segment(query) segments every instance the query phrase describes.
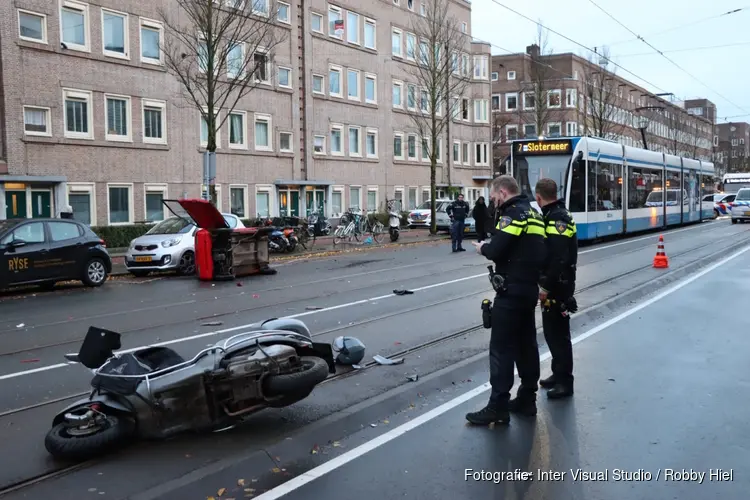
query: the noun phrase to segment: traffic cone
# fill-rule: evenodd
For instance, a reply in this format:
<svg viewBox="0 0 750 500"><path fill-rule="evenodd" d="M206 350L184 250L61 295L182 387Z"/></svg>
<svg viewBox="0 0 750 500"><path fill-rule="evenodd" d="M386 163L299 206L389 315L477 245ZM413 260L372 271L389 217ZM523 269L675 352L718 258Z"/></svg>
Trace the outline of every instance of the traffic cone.
<svg viewBox="0 0 750 500"><path fill-rule="evenodd" d="M653 261L653 268L669 268L669 262L664 249L664 241L663 234L659 236L657 251Z"/></svg>

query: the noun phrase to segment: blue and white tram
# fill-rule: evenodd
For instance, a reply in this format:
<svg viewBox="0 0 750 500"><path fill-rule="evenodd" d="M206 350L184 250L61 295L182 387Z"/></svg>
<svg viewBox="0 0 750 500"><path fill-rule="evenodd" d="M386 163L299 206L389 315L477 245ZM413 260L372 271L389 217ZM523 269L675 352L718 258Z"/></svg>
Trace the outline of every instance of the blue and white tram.
<svg viewBox="0 0 750 500"><path fill-rule="evenodd" d="M535 184L541 177L553 178L558 184L558 196L564 199L577 224L579 240L589 240L696 222L713 218L713 202L702 202L706 195L715 193L714 164L624 145L612 141L590 137L563 138L513 141L510 158L510 172L518 182L521 190L533 200Z"/></svg>

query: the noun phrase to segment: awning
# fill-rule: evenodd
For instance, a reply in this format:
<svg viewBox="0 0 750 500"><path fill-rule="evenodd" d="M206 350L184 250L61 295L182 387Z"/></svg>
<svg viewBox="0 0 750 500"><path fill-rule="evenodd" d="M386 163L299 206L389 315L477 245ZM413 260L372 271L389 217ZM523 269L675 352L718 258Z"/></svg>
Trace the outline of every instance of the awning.
<svg viewBox="0 0 750 500"><path fill-rule="evenodd" d="M459 188L463 188L465 186L461 183L462 184L450 184L450 185L446 183L436 183L436 187L440 188L453 187Z"/></svg>
<svg viewBox="0 0 750 500"><path fill-rule="evenodd" d="M274 185L288 185L311 186L329 186L335 183L331 181L317 180L301 180L303 179L295 180L278 179L274 181Z"/></svg>
<svg viewBox="0 0 750 500"><path fill-rule="evenodd" d="M67 176L40 176L18 175L0 175L0 182L8 182L31 183L60 183L67 182Z"/></svg>
<svg viewBox="0 0 750 500"><path fill-rule="evenodd" d="M492 176L473 176L472 179L476 181L483 181L492 180Z"/></svg>

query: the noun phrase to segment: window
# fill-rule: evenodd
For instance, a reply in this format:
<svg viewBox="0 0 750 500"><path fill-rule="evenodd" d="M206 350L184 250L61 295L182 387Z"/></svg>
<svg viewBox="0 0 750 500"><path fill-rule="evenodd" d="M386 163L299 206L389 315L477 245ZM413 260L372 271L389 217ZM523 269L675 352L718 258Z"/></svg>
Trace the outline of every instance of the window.
<svg viewBox="0 0 750 500"><path fill-rule="evenodd" d="M27 106L23 106L24 118L24 131L25 135L34 136L51 136L50 113L50 108Z"/></svg>
<svg viewBox="0 0 750 500"><path fill-rule="evenodd" d="M429 162L431 153L430 146L430 142L429 138L422 138L421 142L422 160L423 161Z"/></svg>
<svg viewBox="0 0 750 500"><path fill-rule="evenodd" d="M230 186L230 212L237 217L241 219L246 217L246 188L243 186Z"/></svg>
<svg viewBox="0 0 750 500"><path fill-rule="evenodd" d="M413 2L415 0L407 0L407 6L408 10L412 11L412 13L414 9Z"/></svg>
<svg viewBox="0 0 750 500"><path fill-rule="evenodd" d="M461 151L461 142L459 141L454 141L453 146L453 153L452 158L454 163L460 165L461 161L460 153Z"/></svg>
<svg viewBox="0 0 750 500"><path fill-rule="evenodd" d="M408 160L417 160L417 136L413 134L409 134L407 137L407 156Z"/></svg>
<svg viewBox="0 0 750 500"><path fill-rule="evenodd" d="M245 53L245 44L240 42L228 44L226 65L227 67L227 77L232 78L244 77L245 75L244 67Z"/></svg>
<svg viewBox="0 0 750 500"><path fill-rule="evenodd" d="M488 112L488 101L485 99L478 99L474 101L474 116L475 122L480 123L489 123Z"/></svg>
<svg viewBox="0 0 750 500"><path fill-rule="evenodd" d="M358 45L360 44L360 29L359 24L360 16L353 12L347 10L347 24L346 26L347 42Z"/></svg>
<svg viewBox="0 0 750 500"><path fill-rule="evenodd" d="M449 106L450 105L452 112L452 118L455 120L459 120L461 115L461 108L458 101L458 98L452 98L451 97Z"/></svg>
<svg viewBox="0 0 750 500"><path fill-rule="evenodd" d="M403 57L402 38L402 31L396 28L392 28L392 55L398 57Z"/></svg>
<svg viewBox="0 0 750 500"><path fill-rule="evenodd" d="M259 50L253 54L253 66L255 70L255 81L261 83L270 83L269 78L269 59L267 53L263 50Z"/></svg>
<svg viewBox="0 0 750 500"><path fill-rule="evenodd" d="M313 74L312 79L313 84L312 89L313 93L316 94L325 95L324 86L324 76L322 75Z"/></svg>
<svg viewBox="0 0 750 500"><path fill-rule="evenodd" d="M313 12L311 14L311 27L312 31L319 33L323 33L322 27L323 19L323 15Z"/></svg>
<svg viewBox="0 0 750 500"><path fill-rule="evenodd" d="M278 83L279 87L287 88L291 88L291 69L284 67L278 67Z"/></svg>
<svg viewBox="0 0 750 500"><path fill-rule="evenodd" d="M140 19L140 35L141 61L148 64L162 64L162 52L161 47L163 35L163 25L155 21Z"/></svg>
<svg viewBox="0 0 750 500"><path fill-rule="evenodd" d="M332 216L339 216L343 211L343 187L339 187L332 190L332 197L331 208Z"/></svg>
<svg viewBox="0 0 750 500"><path fill-rule="evenodd" d="M145 187L145 211L146 221L153 222L161 221L165 219L165 208L162 201L167 197L167 185L147 185Z"/></svg>
<svg viewBox="0 0 750 500"><path fill-rule="evenodd" d="M474 56L473 60L474 66L474 79L488 80L488 56L484 55L479 56Z"/></svg>
<svg viewBox="0 0 750 500"><path fill-rule="evenodd" d="M394 159L402 160L404 159L403 142L403 133L397 132L395 134L394 132L393 149Z"/></svg>
<svg viewBox="0 0 750 500"><path fill-rule="evenodd" d="M357 126L348 126L348 139L349 155L355 157L361 157L361 128Z"/></svg>
<svg viewBox="0 0 750 500"><path fill-rule="evenodd" d="M425 202L430 200L430 189L428 188L423 188L422 191L422 201Z"/></svg>
<svg viewBox="0 0 750 500"><path fill-rule="evenodd" d="M247 147L246 131L247 127L247 116L245 112L237 111L233 111L229 117L229 148L237 148L246 149Z"/></svg>
<svg viewBox="0 0 750 500"><path fill-rule="evenodd" d="M548 123L547 126L547 132L548 136L553 137L558 137L561 135L562 125L560 122L556 122L552 123Z"/></svg>
<svg viewBox="0 0 750 500"><path fill-rule="evenodd" d="M365 19L364 26L364 47L371 49L376 50L376 22L371 19Z"/></svg>
<svg viewBox="0 0 750 500"><path fill-rule="evenodd" d="M498 72L492 72L491 75L491 81L497 81L499 80L499 76Z"/></svg>
<svg viewBox="0 0 750 500"><path fill-rule="evenodd" d="M92 116L92 93L87 91L63 90L64 103L65 107L65 128L64 135L69 138L88 139L93 139L93 131L91 126Z"/></svg>
<svg viewBox="0 0 750 500"><path fill-rule="evenodd" d="M416 110L416 86L412 84L407 84L407 108L410 110Z"/></svg>
<svg viewBox="0 0 750 500"><path fill-rule="evenodd" d="M429 61L429 48L428 44L426 40L420 40L419 47L419 64L423 65L427 65Z"/></svg>
<svg viewBox="0 0 750 500"><path fill-rule="evenodd" d="M576 107L577 103L577 90L575 89L566 89L566 107Z"/></svg>
<svg viewBox="0 0 750 500"><path fill-rule="evenodd" d="M392 104L394 108L403 108L403 95L402 97L403 89L403 83L399 81L393 81L392 86Z"/></svg>
<svg viewBox="0 0 750 500"><path fill-rule="evenodd" d="M420 110L426 114L429 110L429 97L427 92L425 88L420 91Z"/></svg>
<svg viewBox="0 0 750 500"><path fill-rule="evenodd" d="M377 193L377 189L368 189L367 194L367 209L369 212L373 212L377 210L378 206Z"/></svg>
<svg viewBox="0 0 750 500"><path fill-rule="evenodd" d="M131 140L130 121L131 109L129 97L104 95L106 104L105 111L106 131L105 136L107 140L127 141Z"/></svg>
<svg viewBox="0 0 750 500"><path fill-rule="evenodd" d="M518 93L509 93L505 95L505 107L506 111L512 111L518 108Z"/></svg>
<svg viewBox="0 0 750 500"><path fill-rule="evenodd" d="M516 78L516 72L514 71L508 71L507 74L507 80L515 80Z"/></svg>
<svg viewBox="0 0 750 500"><path fill-rule="evenodd" d="M132 187L129 185L108 185L108 212L109 224L124 224L131 223L133 219L132 194Z"/></svg>
<svg viewBox="0 0 750 500"><path fill-rule="evenodd" d="M329 95L336 97L342 97L341 80L342 68L335 66L329 66Z"/></svg>
<svg viewBox="0 0 750 500"><path fill-rule="evenodd" d="M462 143L462 163L465 165L469 166L470 164L470 143L466 142Z"/></svg>
<svg viewBox="0 0 750 500"><path fill-rule="evenodd" d="M507 125L506 128L506 140L507 142L511 141L516 140L519 138L518 133L518 126L516 125Z"/></svg>
<svg viewBox="0 0 750 500"><path fill-rule="evenodd" d="M144 100L142 100L143 114L143 139L144 143L164 144L167 142L166 129L166 103L163 101Z"/></svg>
<svg viewBox="0 0 750 500"><path fill-rule="evenodd" d="M89 10L88 5L72 1L64 0L62 4L60 19L61 41L68 49L80 51L90 51L89 38Z"/></svg>
<svg viewBox="0 0 750 500"><path fill-rule="evenodd" d="M330 146L332 155L341 156L344 154L342 146L342 137L343 125L332 125L330 132Z"/></svg>
<svg viewBox="0 0 750 500"><path fill-rule="evenodd" d="M452 52L451 57L451 62L452 72L455 74L459 74L459 60L458 53L454 52Z"/></svg>
<svg viewBox="0 0 750 500"><path fill-rule="evenodd" d="M349 194L349 198L350 208L357 210L361 209L360 208L361 202L361 187L350 187Z"/></svg>
<svg viewBox="0 0 750 500"><path fill-rule="evenodd" d="M328 33L331 37L343 40L344 26L341 10L339 7L329 6L328 13Z"/></svg>
<svg viewBox="0 0 750 500"><path fill-rule="evenodd" d="M598 211L621 210L623 189L622 182L622 166L610 163L599 162L588 159L588 183L589 187L588 194L588 212ZM654 186L661 187L661 179L659 182L646 190L641 187L634 186L631 195L631 200L638 200L638 208L645 206L647 199ZM641 169L632 169L633 175L631 179L637 184L641 178ZM661 172L655 170L654 173L661 176ZM647 177L651 178L649 170Z"/></svg>
<svg viewBox="0 0 750 500"><path fill-rule="evenodd" d="M270 191L266 190L258 189L256 186L256 209L257 217L270 217Z"/></svg>
<svg viewBox="0 0 750 500"><path fill-rule="evenodd" d="M407 60L415 61L416 57L416 36L411 33L406 33L406 56Z"/></svg>
<svg viewBox="0 0 750 500"><path fill-rule="evenodd" d="M492 95L491 100L491 107L492 111L498 111L501 109L500 100L500 96L499 94L497 95Z"/></svg>
<svg viewBox="0 0 750 500"><path fill-rule="evenodd" d="M91 183L89 184L68 184L68 204L72 207L73 215L73 219L84 224L90 225L94 225L96 221L94 217L95 195L95 185Z"/></svg>
<svg viewBox="0 0 750 500"><path fill-rule="evenodd" d="M372 74L365 74L365 103L376 104L377 102L377 92L376 75Z"/></svg>
<svg viewBox="0 0 750 500"><path fill-rule="evenodd" d="M373 129L367 129L366 136L366 154L368 158L378 158L378 134L377 130Z"/></svg>
<svg viewBox="0 0 750 500"><path fill-rule="evenodd" d="M317 135L312 139L314 139L313 144L313 154L326 154L325 145L326 136Z"/></svg>
<svg viewBox="0 0 750 500"><path fill-rule="evenodd" d="M488 166L489 164L489 148L488 143L475 143L475 165Z"/></svg>
<svg viewBox="0 0 750 500"><path fill-rule="evenodd" d="M8 243L14 240L21 240L29 244L45 243L45 237L44 224L41 222L34 222L25 224L24 224L14 230L11 235L3 239L1 243Z"/></svg>
<svg viewBox="0 0 750 500"><path fill-rule="evenodd" d="M350 100L360 101L360 71L352 69L347 69L347 95Z"/></svg>
<svg viewBox="0 0 750 500"><path fill-rule="evenodd" d="M570 137L579 135L578 134L577 129L577 123L575 122L567 122L566 125L566 135Z"/></svg>
<svg viewBox="0 0 750 500"><path fill-rule="evenodd" d="M535 124L525 124L524 127L524 137L527 138L534 138L538 137Z"/></svg>
<svg viewBox="0 0 750 500"><path fill-rule="evenodd" d="M208 46L205 41L205 39L201 39L198 43L197 51L198 53L198 70L202 73L206 73L208 69L208 61L209 55L208 50Z"/></svg>
<svg viewBox="0 0 750 500"><path fill-rule="evenodd" d="M561 108L561 90L557 89L548 91L547 96L547 103L548 107L553 108Z"/></svg>
<svg viewBox="0 0 750 500"><path fill-rule="evenodd" d="M271 126L271 116L263 114L255 114L254 118L255 132L255 150L264 151L272 151L273 149L270 140L272 127Z"/></svg>
<svg viewBox="0 0 750 500"><path fill-rule="evenodd" d="M290 23L290 5L286 3L279 2L277 12L277 18L280 22L288 24Z"/></svg>
<svg viewBox="0 0 750 500"><path fill-rule="evenodd" d="M293 152L292 147L292 132L279 132L279 152L285 152L289 153Z"/></svg>
<svg viewBox="0 0 750 500"><path fill-rule="evenodd" d="M461 27L462 33L467 33L467 28L468 30L467 23L463 21Z"/></svg>
<svg viewBox="0 0 750 500"><path fill-rule="evenodd" d="M524 100L524 109L526 110L535 108L535 97L533 93L526 92L523 94Z"/></svg>
<svg viewBox="0 0 750 500"><path fill-rule="evenodd" d="M417 188L415 187L409 187L408 190L407 208L408 210L412 210L416 209L417 205Z"/></svg>
<svg viewBox="0 0 750 500"><path fill-rule="evenodd" d="M662 203L663 196L656 193L650 194L657 188L661 189L663 185L662 178L662 170L629 167L629 173L628 177L629 189L628 209L644 208L648 206L647 202L655 201ZM593 161L589 161L589 186L592 185L592 177L604 185L612 185L604 171L610 168L610 163L602 163L602 167L599 168L600 175L596 176L592 176L592 169ZM594 211L591 207L593 201L589 199L589 210ZM600 186L598 183L594 186L598 189ZM599 205L599 199L595 202Z"/></svg>
<svg viewBox="0 0 750 500"><path fill-rule="evenodd" d="M426 17L426 4L424 0L423 0L421 1L420 2L420 14L422 17Z"/></svg>
<svg viewBox="0 0 750 500"><path fill-rule="evenodd" d="M468 121L469 121L469 99L463 98L462 97L461 104L461 115L463 120Z"/></svg>
<svg viewBox="0 0 750 500"><path fill-rule="evenodd" d="M201 124L201 128L200 145L203 147L207 147L208 137L209 133L206 119L204 115L208 112L206 107L201 114L200 118ZM221 131L217 126L215 137L216 147L220 149L221 139ZM215 125L218 125L219 121L219 112L216 110L214 118Z"/></svg>
<svg viewBox="0 0 750 500"><path fill-rule="evenodd" d="M252 13L258 15L265 17L267 17L269 13L269 0L249 0L252 1Z"/></svg>
<svg viewBox="0 0 750 500"><path fill-rule="evenodd" d="M19 9L18 12L19 32L19 36L21 39L34 42L47 43L47 32L46 17L45 15Z"/></svg>
<svg viewBox="0 0 750 500"><path fill-rule="evenodd" d="M103 9L101 10L102 20L102 31L103 53L108 56L124 58L129 58L128 15L123 13Z"/></svg>

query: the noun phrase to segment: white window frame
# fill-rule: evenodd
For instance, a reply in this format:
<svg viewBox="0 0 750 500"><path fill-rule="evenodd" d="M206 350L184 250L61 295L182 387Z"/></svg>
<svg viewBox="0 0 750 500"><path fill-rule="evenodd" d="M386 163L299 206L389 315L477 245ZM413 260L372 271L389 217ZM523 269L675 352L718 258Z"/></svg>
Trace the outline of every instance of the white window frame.
<svg viewBox="0 0 750 500"><path fill-rule="evenodd" d="M443 137L439 135L437 143L436 156L436 161L439 165L443 163L442 157Z"/></svg>
<svg viewBox="0 0 750 500"><path fill-rule="evenodd" d="M463 21L461 27L462 33L467 33L468 27L467 23Z"/></svg>
<svg viewBox="0 0 750 500"><path fill-rule="evenodd" d="M346 42L354 45L361 46L362 42L362 34L360 30L360 26L361 16L357 12L346 10L346 17L344 21L345 27ZM356 40L354 41L349 40L350 29L349 22L349 16L351 15L356 17Z"/></svg>
<svg viewBox="0 0 750 500"><path fill-rule="evenodd" d="M493 112L498 112L502 111L502 94L491 94L490 103L490 110ZM492 102L496 97L498 102L498 107L495 109L492 108Z"/></svg>
<svg viewBox="0 0 750 500"><path fill-rule="evenodd" d="M514 71L510 70L512 71L507 71L507 72L506 76L507 80L516 80L516 71Z"/></svg>
<svg viewBox="0 0 750 500"><path fill-rule="evenodd" d="M200 147L205 148L207 147L207 140L205 143L200 136L202 127L202 123L204 120L203 114L199 112L199 129L199 133ZM216 148L220 150L221 144L221 126L216 131ZM220 111L216 109L215 114L215 120L217 123L220 122ZM207 111L207 107L204 106L202 110Z"/></svg>
<svg viewBox="0 0 750 500"><path fill-rule="evenodd" d="M227 120L228 128L227 130L228 134L228 147L231 149L241 149L245 150L248 149L248 138L247 115L247 111L236 110L232 110ZM232 124L231 115L240 115L242 118L242 124L243 128L242 133L242 142L238 144L232 144L231 139L232 135L231 132L231 128Z"/></svg>
<svg viewBox="0 0 750 500"><path fill-rule="evenodd" d="M277 69L277 83L278 87L287 89L291 89L292 87L292 68L284 66L278 66ZM289 73L289 84L287 85L283 85L280 83L279 72L282 70L287 70Z"/></svg>
<svg viewBox="0 0 750 500"><path fill-rule="evenodd" d="M313 155L326 155L326 141L327 137L324 135L314 135L313 138ZM318 152L315 151L315 139L317 138L321 138L323 139L322 144L322 151Z"/></svg>
<svg viewBox="0 0 750 500"><path fill-rule="evenodd" d="M414 0L407 0L407 8L410 12L414 12Z"/></svg>
<svg viewBox="0 0 750 500"><path fill-rule="evenodd" d="M68 198L71 193L76 194L87 194L90 198L90 217L89 226L96 226L97 221L96 198L96 184L92 182L90 183L67 183L66 205L70 205L69 198Z"/></svg>
<svg viewBox="0 0 750 500"><path fill-rule="evenodd" d="M42 106L24 105L22 107L23 119L24 135L27 136L52 137L51 108ZM25 113L27 108L35 110L44 111L45 115L46 127L46 132L26 131L25 128L26 123L25 120Z"/></svg>
<svg viewBox="0 0 750 500"><path fill-rule="evenodd" d="M508 111L517 111L519 108L519 96L518 92L515 92L511 93L506 93L504 97L505 97L505 110ZM508 102L510 97L511 98L515 96L516 102L516 106L512 108L510 108Z"/></svg>
<svg viewBox="0 0 750 500"><path fill-rule="evenodd" d="M17 9L18 35L19 39L30 42L44 44L48 44L47 15L45 14L24 9ZM23 36L21 33L21 14L25 14L41 18L42 38L41 40L36 39Z"/></svg>
<svg viewBox="0 0 750 500"><path fill-rule="evenodd" d="M547 92L547 107L553 109L557 109L562 108L563 102L562 97L562 93L561 89L554 89ZM553 95L557 95L559 99L559 105L551 105L551 98Z"/></svg>
<svg viewBox="0 0 750 500"><path fill-rule="evenodd" d="M489 80L488 67L489 61L487 55L475 55L473 58L473 62L474 66L472 75L474 80Z"/></svg>
<svg viewBox="0 0 750 500"><path fill-rule="evenodd" d="M310 22L310 27L311 31L315 33L324 34L323 27L324 18L325 16L324 15L317 12L312 11L311 13ZM312 22L313 18L316 18L320 19L320 30L315 29Z"/></svg>
<svg viewBox="0 0 750 500"><path fill-rule="evenodd" d="M104 56L127 60L130 60L130 37L129 35L130 17L127 13L111 9L101 8L101 26L102 52ZM125 53L123 54L106 50L105 48L104 25L104 18L105 14L119 16L124 18L123 26L124 32L124 49Z"/></svg>
<svg viewBox="0 0 750 500"><path fill-rule="evenodd" d="M562 122L550 122L548 123L547 124L547 136L551 136L552 134L550 131L551 127L556 125L559 129L559 136L564 137L563 131Z"/></svg>
<svg viewBox="0 0 750 500"><path fill-rule="evenodd" d="M379 141L378 134L378 130L373 128L367 128L366 131L365 139L364 143L365 147L365 153L367 158L375 159L378 158ZM375 151L374 155L369 153L367 149L367 139L369 135L374 135L375 139Z"/></svg>
<svg viewBox="0 0 750 500"><path fill-rule="evenodd" d="M505 130L506 138L505 142L511 142L508 138L508 131L512 129L516 130L516 140L520 137L518 133L518 129L519 129L518 125L514 124L508 124L510 125L506 125Z"/></svg>
<svg viewBox="0 0 750 500"><path fill-rule="evenodd" d="M397 80L392 80L391 98L392 102L392 107L398 109L404 109L405 105L404 104L404 100L405 96L404 91L404 82ZM397 103L393 102L393 87L400 87L400 92L401 102Z"/></svg>
<svg viewBox="0 0 750 500"><path fill-rule="evenodd" d="M289 17L286 19L281 19L278 14L279 10L278 7L277 8L277 20L282 23L287 24L291 24L291 6L289 3L285 2L277 2L277 7L282 5L287 7L287 12Z"/></svg>
<svg viewBox="0 0 750 500"><path fill-rule="evenodd" d="M377 104L377 94L378 90L377 81L377 75L372 73L365 73L364 95L363 95L365 103L372 104ZM374 95L372 100L367 97L367 81L372 79L373 83Z"/></svg>
<svg viewBox="0 0 750 500"><path fill-rule="evenodd" d="M574 89L568 88L570 89L566 89L566 106L564 107L571 108L575 108L577 105L577 89L572 88Z"/></svg>
<svg viewBox="0 0 750 500"><path fill-rule="evenodd" d="M162 53L164 44L164 27L161 22L141 17L139 20L139 47L140 59L142 63L163 66L163 57ZM142 29L145 28L154 30L159 32L159 59L154 59L143 56L142 49L143 44Z"/></svg>
<svg viewBox="0 0 750 500"><path fill-rule="evenodd" d="M166 101L147 99L141 99L142 134L142 139L144 143L151 144L167 144L167 122L168 124L166 113ZM161 122L162 138L150 138L145 136L145 112L146 108L159 108L161 112Z"/></svg>
<svg viewBox="0 0 750 500"><path fill-rule="evenodd" d="M412 133L408 133L406 136L406 141L404 144L406 148L406 152L405 156L408 161L419 161L420 157L420 146L419 135ZM415 156L409 156L409 150L408 143L410 137L414 137L415 147Z"/></svg>
<svg viewBox="0 0 750 500"><path fill-rule="evenodd" d="M255 10L255 0L250 0L251 4L251 13L260 17L266 17L266 18L270 17L270 0L259 0L265 3L265 11Z"/></svg>
<svg viewBox="0 0 750 500"><path fill-rule="evenodd" d="M489 105L488 100L484 99L474 99L474 119L475 123L489 123ZM478 110L481 113L477 113Z"/></svg>
<svg viewBox="0 0 750 500"><path fill-rule="evenodd" d="M345 186L341 185L335 185L331 187L331 203L328 208L331 217L339 217L346 209ZM333 212L333 196L335 193L339 193L341 197L341 204L340 208L343 212Z"/></svg>
<svg viewBox="0 0 750 500"><path fill-rule="evenodd" d="M276 208L275 199L275 190L274 186L270 185L262 185L256 184L255 188L254 207L254 214L253 218L257 218L259 214L258 209L258 200L257 195L260 193L264 193L268 195L268 207L269 217L274 217Z"/></svg>
<svg viewBox="0 0 750 500"><path fill-rule="evenodd" d="M362 89L362 75L360 70L352 68L347 68L347 78L346 85L347 95L347 99L351 101L362 102L362 97L361 93ZM357 94L354 96L350 95L349 75L350 71L356 74L357 80Z"/></svg>
<svg viewBox="0 0 750 500"><path fill-rule="evenodd" d="M63 0L60 4L59 15L60 23L59 21L60 41L66 45L67 49L82 52L91 52L91 40L90 17L90 13L89 4L78 2L71 0ZM81 45L63 41L62 9L67 9L80 11L84 18L84 32L85 40L84 45Z"/></svg>
<svg viewBox="0 0 750 500"><path fill-rule="evenodd" d="M362 203L363 185L350 185L349 188L348 193L349 205L347 209L353 207L353 203L351 189L357 189L359 194L356 206L361 210L363 208Z"/></svg>
<svg viewBox="0 0 750 500"><path fill-rule="evenodd" d="M391 56L396 57L403 59L404 57L404 39L403 30L393 27L391 31L391 37L390 41L391 47ZM400 42L399 47L399 52L397 53L393 51L393 35L395 35L398 34Z"/></svg>
<svg viewBox="0 0 750 500"><path fill-rule="evenodd" d="M491 80L492 82L500 80L499 79L499 72L491 72Z"/></svg>
<svg viewBox="0 0 750 500"><path fill-rule="evenodd" d="M258 78L257 72L253 76L254 82L264 85L271 85L271 77L270 75L272 67L269 52L265 47L257 47L252 55L253 59L253 63L252 67L255 68L255 61L254 59L256 54L261 54L266 57L265 70L266 80L262 80Z"/></svg>
<svg viewBox="0 0 750 500"><path fill-rule="evenodd" d="M578 134L578 126L577 122L566 122L566 135L569 137L577 136ZM570 126L572 125L573 127ZM572 127L572 132L571 130Z"/></svg>
<svg viewBox="0 0 750 500"><path fill-rule="evenodd" d="M379 205L379 194L378 186L367 186L365 193L365 209L369 212L377 212ZM370 210L368 203L369 196L368 196L370 192L375 192L375 206L374 210Z"/></svg>
<svg viewBox="0 0 750 500"><path fill-rule="evenodd" d="M225 62L226 66L226 75L228 79L240 79L246 77L247 64L245 64L246 56L246 45L244 42L240 42L229 41L227 44L227 61ZM236 46L240 47L241 53L241 58L242 62L241 67L241 73L237 74L236 75L230 72L230 65L229 60L230 50ZM253 65L254 67L254 60Z"/></svg>
<svg viewBox="0 0 750 500"><path fill-rule="evenodd" d="M280 131L279 134L279 152L286 153L293 153L294 149L293 140L294 139L293 132L287 131ZM282 149L282 143L281 138L282 134L286 134L289 135L289 148L287 149Z"/></svg>
<svg viewBox="0 0 750 500"><path fill-rule="evenodd" d="M479 143L474 143L475 149L478 145L481 153L481 157L475 158L475 166L489 166L489 144L485 142Z"/></svg>
<svg viewBox="0 0 750 500"><path fill-rule="evenodd" d="M396 155L394 150L393 160L400 160L402 161L405 160L405 147L406 149L405 134L399 131L395 131L393 135L394 141L396 137L401 137L401 148L400 155Z"/></svg>
<svg viewBox="0 0 750 500"><path fill-rule="evenodd" d="M321 78L322 82L322 86L321 87L322 91L316 91L313 84L312 89L312 93L316 95L326 95L326 79L324 75L322 75L314 73L312 76L312 82L314 82L316 78L317 77Z"/></svg>
<svg viewBox="0 0 750 500"><path fill-rule="evenodd" d="M536 97L533 92L524 92L522 93L522 97L523 103L522 101L523 110L526 111L532 110L536 109L536 105L537 105L536 101ZM534 99L534 106L530 107L526 107L526 96L527 94L531 95Z"/></svg>
<svg viewBox="0 0 750 500"><path fill-rule="evenodd" d="M420 16L425 17L426 17L426 5L425 0L421 0L420 3Z"/></svg>
<svg viewBox="0 0 750 500"><path fill-rule="evenodd" d="M343 80L343 69L341 66L333 65L329 65L329 73L328 82L329 86L328 90L329 96L339 98L343 98L344 81ZM339 76L339 92L337 93L332 92L330 88L330 72L338 72Z"/></svg>
<svg viewBox="0 0 750 500"><path fill-rule="evenodd" d="M347 137L347 143L344 142L344 134L345 128L343 124L334 123L330 125L329 134L329 138L334 130L338 130L340 137L340 151L333 151L333 141L331 141L331 148L330 152L331 156L337 156L341 157L345 156L345 144L348 144L348 134Z"/></svg>
<svg viewBox="0 0 750 500"><path fill-rule="evenodd" d="M471 143L467 141L462 143L461 158L461 163L466 166L471 166Z"/></svg>
<svg viewBox="0 0 750 500"><path fill-rule="evenodd" d="M164 200L169 199L168 192L168 185L163 183L146 183L143 187L143 206L144 210L143 215L144 215L143 220L147 220L147 193L161 193ZM162 203L162 208L163 220L169 217L169 213L166 207ZM109 194L109 188L108 191Z"/></svg>
<svg viewBox="0 0 750 500"><path fill-rule="evenodd" d="M404 210L404 207L401 208L405 211L410 211L416 209L417 206L419 206L419 186L406 186L406 209ZM410 207L409 198L409 194L413 189L415 193L415 204L414 202L415 207L413 208Z"/></svg>
<svg viewBox="0 0 750 500"><path fill-rule="evenodd" d="M364 48L372 50L377 50L377 25L376 20L369 18L365 18L364 21L363 39L362 42ZM367 45L365 40L364 33L368 25L372 26L374 35L373 40L373 46L371 47Z"/></svg>
<svg viewBox="0 0 750 500"><path fill-rule="evenodd" d="M406 98L405 106L407 110L412 111L416 111L419 107L419 103L421 95L419 93L416 84L406 83L406 93L405 100ZM414 106L409 106L409 93L410 89L414 89Z"/></svg>
<svg viewBox="0 0 750 500"><path fill-rule="evenodd" d="M536 124L534 123L524 123L522 126L523 133L523 137L521 138L526 138L526 127L529 126L533 126L534 128L534 135L538 137L539 133L539 132L536 128Z"/></svg>
<svg viewBox="0 0 750 500"><path fill-rule="evenodd" d="M362 126L350 125L347 128L347 150L350 157L363 158L362 149ZM357 152L352 152L350 146L350 130L357 130Z"/></svg>
<svg viewBox="0 0 750 500"><path fill-rule="evenodd" d="M471 122L471 114L472 110L471 101L469 98L463 98L462 96L461 101L461 119L466 122ZM463 104L465 100L467 104L466 108L467 110L467 114L466 118L463 118L463 108L464 110Z"/></svg>
<svg viewBox="0 0 750 500"><path fill-rule="evenodd" d="M130 225L134 223L135 216L134 215L134 183L120 183L114 182L106 184L107 209L107 223L111 226L115 226ZM128 221L115 223L111 222L111 211L110 188L128 188ZM144 203L145 205L145 198Z"/></svg>
<svg viewBox="0 0 750 500"><path fill-rule="evenodd" d="M328 15L326 19L327 25L328 36L335 39L343 41L346 33L346 21L343 15L343 12L341 8L333 5L328 4ZM331 29L331 12L336 12L344 24L344 32L341 36L337 36L334 30Z"/></svg>
<svg viewBox="0 0 750 500"><path fill-rule="evenodd" d="M451 151L451 158L454 164L459 166L463 163L461 162L462 156L461 157L462 152L461 141L459 140L454 140L453 143L453 148ZM457 159L455 153L456 151L456 146L458 146L458 157Z"/></svg>
<svg viewBox="0 0 750 500"><path fill-rule="evenodd" d="M417 51L419 51L419 45L417 37L414 33L406 32L404 39L404 55L406 60L410 61L415 62L416 60ZM409 38L413 38L414 42L413 54L411 57L409 54Z"/></svg>
<svg viewBox="0 0 750 500"><path fill-rule="evenodd" d="M272 124L272 117L270 114L260 113L254 113L253 126L253 137L254 149L257 151L264 151L268 152L273 151L273 140L274 132ZM257 121L264 121L267 123L268 131L267 135L268 139L268 146L258 146L255 133L255 126Z"/></svg>
<svg viewBox="0 0 750 500"><path fill-rule="evenodd" d="M429 154L425 158L425 153L424 146L426 141L428 150L428 154L430 149L431 139L428 137L421 137L419 143L419 152L418 156L420 161L428 163L430 162L430 158Z"/></svg>
<svg viewBox="0 0 750 500"><path fill-rule="evenodd" d="M74 139L94 140L93 108L93 93L89 91L67 88L63 88L63 101L62 105L63 113L63 127L64 137ZM65 102L68 97L75 99L85 100L87 104L87 116L88 130L86 133L70 132L67 129L66 107Z"/></svg>
<svg viewBox="0 0 750 500"><path fill-rule="evenodd" d="M229 196L228 199L228 212L232 214L232 189L241 189L243 192L243 198L244 210L245 212L243 217L235 216L242 219L242 218L249 219L255 217L250 217L249 210L249 186L246 184L229 184L228 189ZM269 197L269 205L270 203L270 195Z"/></svg>

